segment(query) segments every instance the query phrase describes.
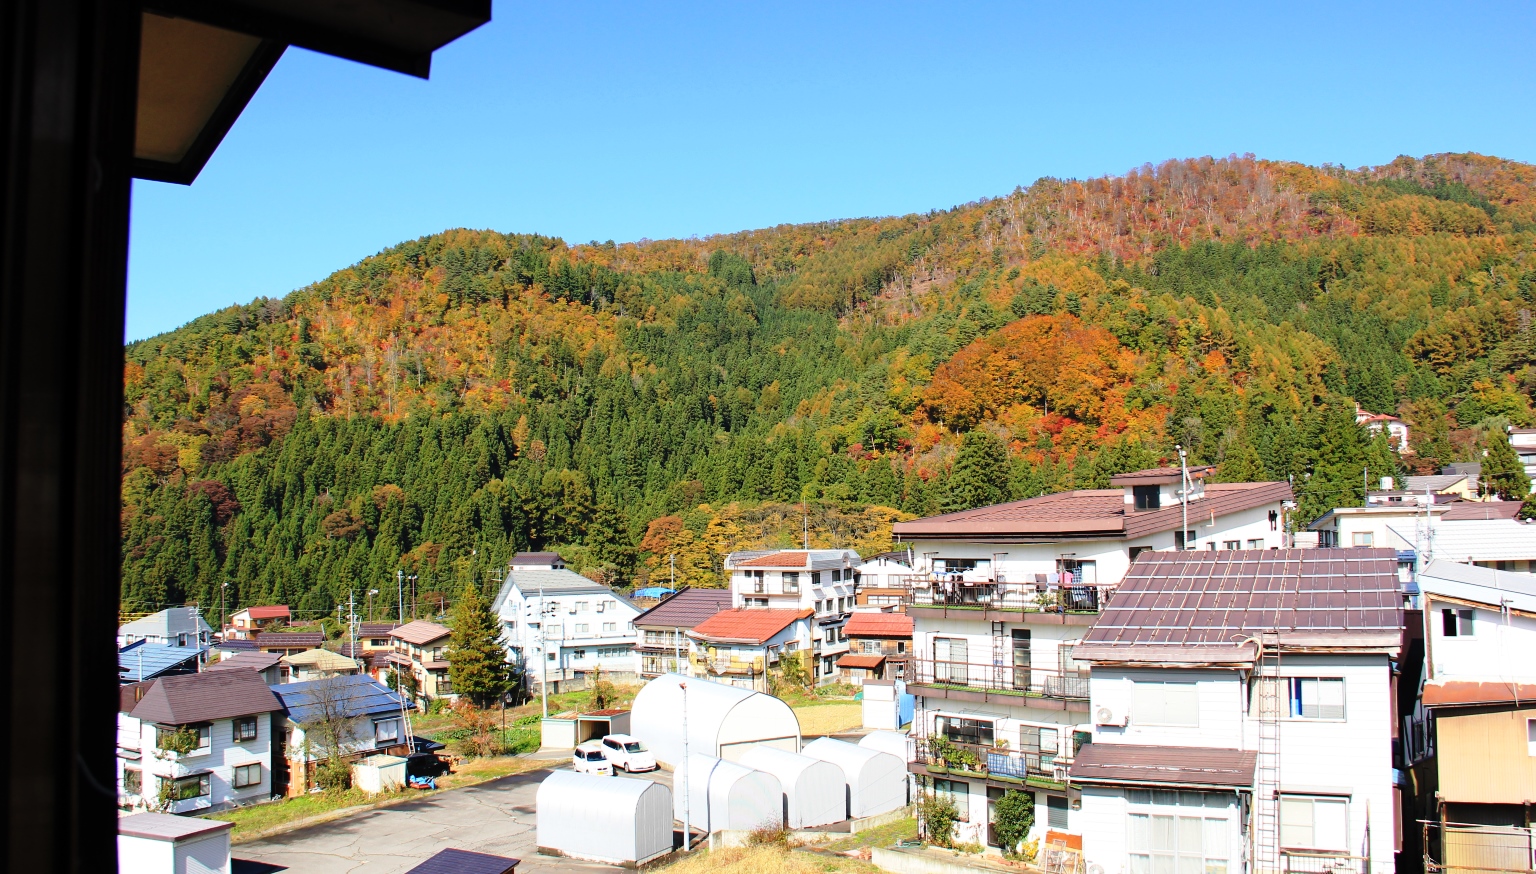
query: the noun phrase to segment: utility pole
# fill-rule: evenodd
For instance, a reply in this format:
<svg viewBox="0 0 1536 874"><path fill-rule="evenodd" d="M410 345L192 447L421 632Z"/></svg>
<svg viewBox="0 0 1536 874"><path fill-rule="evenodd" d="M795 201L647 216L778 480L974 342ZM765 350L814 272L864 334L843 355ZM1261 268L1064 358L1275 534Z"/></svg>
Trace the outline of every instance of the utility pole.
<svg viewBox="0 0 1536 874"><path fill-rule="evenodd" d="M358 655L357 648L357 618L355 612L355 592L349 591L349 639L351 647L349 657L356 659Z"/></svg>
<svg viewBox="0 0 1536 874"><path fill-rule="evenodd" d="M675 652L674 661L674 667L673 671L682 675L681 650L681 639L680 628L674 626L674 648Z"/></svg>
<svg viewBox="0 0 1536 874"><path fill-rule="evenodd" d="M222 641L225 632L226 622L225 596L229 585L229 581L224 581L221 585L221 620L219 633Z"/></svg>
<svg viewBox="0 0 1536 874"><path fill-rule="evenodd" d="M684 795L684 848L685 854L691 850L691 788L689 781L689 750L687 720L687 682L682 682L678 684L682 695L682 719L683 753L679 779Z"/></svg>
<svg viewBox="0 0 1536 874"><path fill-rule="evenodd" d="M397 587L398 615L399 623L404 624L403 615L404 617L403 604L403 579L404 577L403 570L397 569Z"/></svg>
<svg viewBox="0 0 1536 874"><path fill-rule="evenodd" d="M1363 469L1363 483L1362 506L1368 506L1369 484L1369 469L1367 465Z"/></svg>
<svg viewBox="0 0 1536 874"><path fill-rule="evenodd" d="M1176 448L1180 459L1181 479L1180 501L1181 505L1182 528L1180 538L1183 544L1183 549L1190 549L1188 522L1188 507L1189 477L1187 467L1187 453L1180 443Z"/></svg>
<svg viewBox="0 0 1536 874"><path fill-rule="evenodd" d="M548 718L547 689L547 669L548 655L546 651L548 641L547 624L550 613L544 599L544 591L541 577L539 587L539 600L541 620L539 629L540 641L539 656L541 668L541 682L540 686L542 714L544 718Z"/></svg>
<svg viewBox="0 0 1536 874"><path fill-rule="evenodd" d="M366 617L366 621L372 621L371 602L373 596L379 594L379 590L373 589L369 589L367 595Z"/></svg>
<svg viewBox="0 0 1536 874"><path fill-rule="evenodd" d="M670 578L670 584L672 589L676 592L675 571L675 553L669 554Z"/></svg>

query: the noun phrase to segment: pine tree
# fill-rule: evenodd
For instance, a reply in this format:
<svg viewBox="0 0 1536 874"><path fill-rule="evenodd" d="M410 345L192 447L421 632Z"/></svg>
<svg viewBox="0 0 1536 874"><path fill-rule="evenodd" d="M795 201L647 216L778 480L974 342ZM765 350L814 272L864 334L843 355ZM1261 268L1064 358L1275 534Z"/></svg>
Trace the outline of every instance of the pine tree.
<svg viewBox="0 0 1536 874"><path fill-rule="evenodd" d="M984 430L976 430L966 435L951 475L943 506L944 511L951 512L999 503L1005 498L1008 479L1008 467L1007 450L1001 439Z"/></svg>
<svg viewBox="0 0 1536 874"><path fill-rule="evenodd" d="M1213 481L1238 483L1266 481L1268 476L1257 450L1243 437L1239 436L1232 442L1217 469L1217 478Z"/></svg>
<svg viewBox="0 0 1536 874"><path fill-rule="evenodd" d="M495 616L475 585L467 584L454 610L453 629L450 649L447 654L450 678L454 691L481 707L490 706L510 689L510 672L499 637L500 629Z"/></svg>
<svg viewBox="0 0 1536 874"><path fill-rule="evenodd" d="M1505 433L1501 430L1492 430L1486 434L1483 443L1483 455L1480 479L1486 493L1498 495L1499 499L1523 501L1531 491L1531 482Z"/></svg>

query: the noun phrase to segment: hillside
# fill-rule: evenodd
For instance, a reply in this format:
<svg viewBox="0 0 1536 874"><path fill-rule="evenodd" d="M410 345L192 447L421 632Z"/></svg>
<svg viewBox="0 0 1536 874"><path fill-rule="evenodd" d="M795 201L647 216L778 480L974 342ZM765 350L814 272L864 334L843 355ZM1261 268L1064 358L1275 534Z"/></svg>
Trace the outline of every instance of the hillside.
<svg viewBox="0 0 1536 874"><path fill-rule="evenodd" d="M1293 478L1305 515L1358 499L1363 479L1477 456L1482 435L1507 423L1531 424L1536 352L1530 317L1536 287L1536 167L1477 155L1438 155L1353 171L1241 158L1174 161L1088 182L1046 179L1003 197L921 215L785 226L703 239L574 245L539 236L455 230L399 245L287 296L220 311L126 348L123 507L125 608L214 601L225 579L236 603L287 601L312 616L392 580L398 568L420 575L419 588L452 594L491 575L515 549L557 547L581 570L626 586L675 558L680 582L716 581L719 555L734 547L799 542L804 511L816 542L883 549L892 519L1106 481L1113 473L1170 459L1176 442L1228 479ZM1353 405L1401 415L1415 427L1414 454L1400 459L1353 427Z"/></svg>

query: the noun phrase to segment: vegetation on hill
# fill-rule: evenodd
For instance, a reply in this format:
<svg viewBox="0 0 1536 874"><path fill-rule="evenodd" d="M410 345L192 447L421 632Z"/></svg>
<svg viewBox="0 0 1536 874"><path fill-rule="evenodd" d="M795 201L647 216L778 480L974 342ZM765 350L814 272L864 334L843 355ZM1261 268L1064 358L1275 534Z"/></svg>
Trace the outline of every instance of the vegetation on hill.
<svg viewBox="0 0 1536 874"><path fill-rule="evenodd" d="M1167 162L1108 179L1039 181L1010 195L928 214L786 226L695 240L574 245L539 236L456 230L401 244L292 294L214 313L126 348L123 492L123 601L133 609L214 600L227 579L233 603L289 602L311 617L371 588L386 590L397 569L420 576L419 589L458 593L471 580L489 592L512 550L558 548L577 569L618 586L649 578L718 585L720 557L733 548L812 543L886 549L892 520L1072 487L1102 487L1113 473L1168 461L1179 443L1226 479L1291 479L1306 520L1337 504L1359 503L1365 480L1481 457L1506 425L1535 423L1536 167L1475 155L1438 155L1354 171L1234 157ZM1413 454L1401 457L1353 425L1355 407L1403 416L1414 428Z"/></svg>

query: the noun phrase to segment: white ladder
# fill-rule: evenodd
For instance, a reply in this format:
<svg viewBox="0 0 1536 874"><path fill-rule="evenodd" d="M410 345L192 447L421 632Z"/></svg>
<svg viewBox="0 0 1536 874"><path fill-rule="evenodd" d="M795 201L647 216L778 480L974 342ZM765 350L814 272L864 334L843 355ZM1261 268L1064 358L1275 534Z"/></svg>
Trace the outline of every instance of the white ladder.
<svg viewBox="0 0 1536 874"><path fill-rule="evenodd" d="M1286 702L1285 680L1281 677L1279 637L1278 632L1271 631L1262 633L1255 678L1258 710L1258 745L1255 778L1253 837L1253 870L1259 874L1273 874L1280 871L1279 844L1279 808L1282 710Z"/></svg>

